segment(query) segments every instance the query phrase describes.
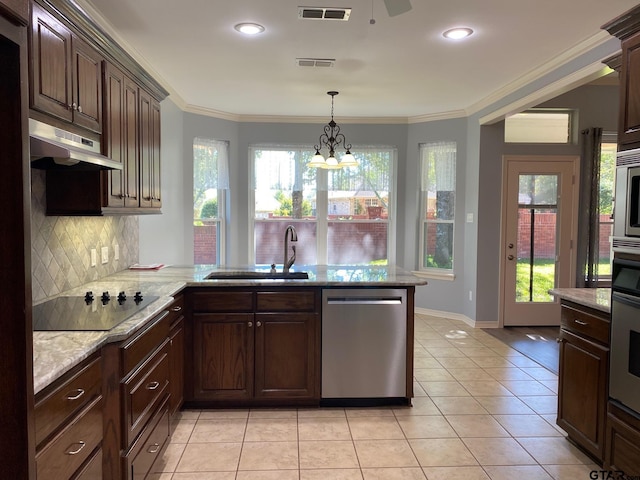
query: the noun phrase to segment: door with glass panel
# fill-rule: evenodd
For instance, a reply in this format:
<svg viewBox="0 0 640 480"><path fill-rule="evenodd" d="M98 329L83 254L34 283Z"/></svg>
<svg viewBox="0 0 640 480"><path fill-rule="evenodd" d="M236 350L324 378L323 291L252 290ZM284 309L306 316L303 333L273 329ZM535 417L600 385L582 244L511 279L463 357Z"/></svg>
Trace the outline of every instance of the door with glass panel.
<svg viewBox="0 0 640 480"><path fill-rule="evenodd" d="M505 156L504 160L503 193L503 223L501 256L502 292L502 317L504 326L523 326L560 325L560 305L548 291L553 288L572 287L576 260L572 248L574 243L577 196L578 189L575 183L578 165L578 157L568 156Z"/></svg>

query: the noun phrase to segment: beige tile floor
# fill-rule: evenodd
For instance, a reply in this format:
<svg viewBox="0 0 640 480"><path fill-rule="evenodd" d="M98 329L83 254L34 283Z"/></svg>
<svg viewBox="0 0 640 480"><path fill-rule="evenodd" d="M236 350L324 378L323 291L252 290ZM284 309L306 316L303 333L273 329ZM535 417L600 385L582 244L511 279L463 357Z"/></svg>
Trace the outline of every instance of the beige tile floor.
<svg viewBox="0 0 640 480"><path fill-rule="evenodd" d="M415 396L412 407L356 409L209 410L181 412L175 424L171 443L155 468L152 480L471 480L491 479L496 480L589 479L590 471L600 469L569 442L555 423L557 404L557 376L483 331L471 328L462 322L416 314L415 335Z"/></svg>

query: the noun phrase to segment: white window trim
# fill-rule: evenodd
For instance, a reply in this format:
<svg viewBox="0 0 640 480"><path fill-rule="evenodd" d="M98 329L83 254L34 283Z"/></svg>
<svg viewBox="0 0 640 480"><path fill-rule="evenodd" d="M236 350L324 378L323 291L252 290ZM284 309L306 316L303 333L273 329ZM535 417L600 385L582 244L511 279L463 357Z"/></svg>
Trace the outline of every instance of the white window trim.
<svg viewBox="0 0 640 480"><path fill-rule="evenodd" d="M320 242L321 238L326 239L328 235L328 174L326 170L318 169L316 180L316 265L327 265L328 258L327 241ZM396 247L397 241L396 234L398 193L397 186L398 155L396 147L383 146L379 148L392 151L392 185L393 199L390 200L387 241L387 264L396 265ZM282 148L282 145L259 144L249 146L249 157L248 179L250 187L248 191L248 207L249 211L248 220L248 248L247 257L250 264L255 264L255 191L253 185L255 169L254 149ZM306 148L312 151L312 148L298 145L291 145L286 148ZM354 145L353 150L358 148Z"/></svg>

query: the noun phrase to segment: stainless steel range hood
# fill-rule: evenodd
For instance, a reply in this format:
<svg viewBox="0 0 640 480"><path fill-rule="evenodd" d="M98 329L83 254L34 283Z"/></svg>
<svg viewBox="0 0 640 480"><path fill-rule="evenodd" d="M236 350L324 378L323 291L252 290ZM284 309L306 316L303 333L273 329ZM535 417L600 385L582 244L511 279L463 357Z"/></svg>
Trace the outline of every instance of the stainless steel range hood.
<svg viewBox="0 0 640 480"><path fill-rule="evenodd" d="M99 141L86 138L80 136L33 119L29 119L31 168L43 169L106 170L122 169L122 164L105 156L100 153L101 147Z"/></svg>

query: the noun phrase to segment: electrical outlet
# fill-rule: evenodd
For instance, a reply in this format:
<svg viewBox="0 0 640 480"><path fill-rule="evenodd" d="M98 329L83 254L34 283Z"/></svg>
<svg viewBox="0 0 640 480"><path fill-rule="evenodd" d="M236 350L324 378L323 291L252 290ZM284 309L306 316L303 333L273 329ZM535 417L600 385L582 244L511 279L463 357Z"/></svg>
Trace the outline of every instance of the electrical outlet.
<svg viewBox="0 0 640 480"><path fill-rule="evenodd" d="M90 255L91 267L95 267L97 263L97 252L95 248L93 248L92 250L91 248Z"/></svg>
<svg viewBox="0 0 640 480"><path fill-rule="evenodd" d="M117 243L114 247L114 260L118 261L120 256L119 253L119 246Z"/></svg>
<svg viewBox="0 0 640 480"><path fill-rule="evenodd" d="M104 264L108 263L108 255L109 257L108 251L108 247L102 247L101 252L101 263Z"/></svg>

